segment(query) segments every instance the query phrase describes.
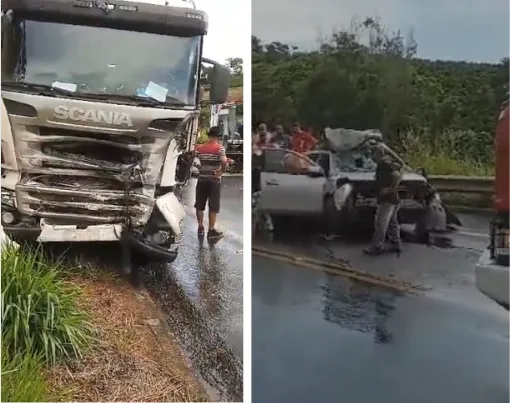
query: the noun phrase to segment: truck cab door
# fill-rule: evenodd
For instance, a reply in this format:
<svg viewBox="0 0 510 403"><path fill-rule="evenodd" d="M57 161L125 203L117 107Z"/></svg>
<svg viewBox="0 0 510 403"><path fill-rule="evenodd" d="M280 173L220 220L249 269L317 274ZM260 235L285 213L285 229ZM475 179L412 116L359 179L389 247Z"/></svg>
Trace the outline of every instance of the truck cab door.
<svg viewBox="0 0 510 403"><path fill-rule="evenodd" d="M324 203L324 191L326 180L323 170L307 157L289 150L275 149L265 149L261 176L261 191L259 199L259 208L269 214L282 215L315 215L322 214Z"/></svg>

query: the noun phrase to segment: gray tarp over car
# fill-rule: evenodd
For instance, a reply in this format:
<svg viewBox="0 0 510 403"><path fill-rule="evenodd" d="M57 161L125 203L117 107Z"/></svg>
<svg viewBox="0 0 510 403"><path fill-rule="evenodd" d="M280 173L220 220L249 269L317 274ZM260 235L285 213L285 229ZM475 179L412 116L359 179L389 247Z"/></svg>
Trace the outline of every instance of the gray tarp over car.
<svg viewBox="0 0 510 403"><path fill-rule="evenodd" d="M355 149L367 141L371 139L381 142L383 137L381 132L377 130L366 130L362 131L350 129L338 128L334 129L330 128L325 128L325 136L332 151L339 152Z"/></svg>

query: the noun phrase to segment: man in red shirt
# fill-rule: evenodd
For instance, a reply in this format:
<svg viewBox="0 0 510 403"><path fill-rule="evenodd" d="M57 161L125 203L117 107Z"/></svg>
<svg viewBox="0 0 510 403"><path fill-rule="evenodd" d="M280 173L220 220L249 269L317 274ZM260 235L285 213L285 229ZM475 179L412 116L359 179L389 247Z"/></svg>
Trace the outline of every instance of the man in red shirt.
<svg viewBox="0 0 510 403"><path fill-rule="evenodd" d="M292 139L292 150L302 154L312 150L316 147L316 139L309 133L304 131L300 128L299 124L294 124L292 131L293 132Z"/></svg>
<svg viewBox="0 0 510 403"><path fill-rule="evenodd" d="M195 207L198 224L198 235L203 236L205 232L203 223L206 204L208 204L209 212L209 226L207 236L208 240L218 240L223 237L223 233L215 229L216 218L220 208L221 182L221 178L227 167L228 163L224 147L219 142L220 128L216 126L210 128L208 135L209 139L206 143L196 146L195 151L200 162L199 173L196 189Z"/></svg>

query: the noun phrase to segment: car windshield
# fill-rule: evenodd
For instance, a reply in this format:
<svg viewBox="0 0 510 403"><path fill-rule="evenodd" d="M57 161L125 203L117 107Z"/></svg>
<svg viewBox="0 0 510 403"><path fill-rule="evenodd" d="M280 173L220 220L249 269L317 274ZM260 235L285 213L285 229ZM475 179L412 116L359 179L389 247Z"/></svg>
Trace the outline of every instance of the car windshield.
<svg viewBox="0 0 510 403"><path fill-rule="evenodd" d="M86 26L28 20L13 20L13 48L20 48L14 70L7 75L2 72L2 83L11 82L56 87L80 94L109 94L117 96L138 96L152 98L158 101L172 104L195 105L198 79L198 66L201 37L178 37L92 26Z"/></svg>
<svg viewBox="0 0 510 403"><path fill-rule="evenodd" d="M360 148L352 150L335 153L333 156L334 163L336 169L342 172L375 172L377 165L372 156L369 150L365 148Z"/></svg>

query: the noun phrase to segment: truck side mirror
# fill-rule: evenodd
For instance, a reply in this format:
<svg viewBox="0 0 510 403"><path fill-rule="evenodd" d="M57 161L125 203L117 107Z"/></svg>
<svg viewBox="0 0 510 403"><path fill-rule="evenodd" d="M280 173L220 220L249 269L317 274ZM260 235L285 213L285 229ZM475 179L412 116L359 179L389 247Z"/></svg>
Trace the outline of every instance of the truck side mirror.
<svg viewBox="0 0 510 403"><path fill-rule="evenodd" d="M230 82L230 71L227 67L217 64L215 64L209 76L210 90L210 102L213 104L222 104L227 102L229 88Z"/></svg>
<svg viewBox="0 0 510 403"><path fill-rule="evenodd" d="M422 176L426 179L427 179L427 172L425 168L421 167L419 169L418 167L417 173Z"/></svg>

